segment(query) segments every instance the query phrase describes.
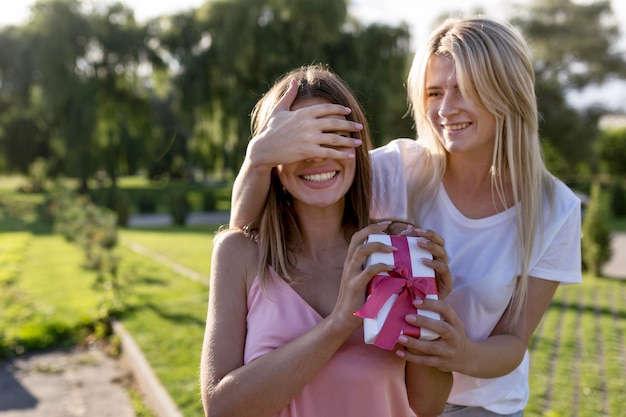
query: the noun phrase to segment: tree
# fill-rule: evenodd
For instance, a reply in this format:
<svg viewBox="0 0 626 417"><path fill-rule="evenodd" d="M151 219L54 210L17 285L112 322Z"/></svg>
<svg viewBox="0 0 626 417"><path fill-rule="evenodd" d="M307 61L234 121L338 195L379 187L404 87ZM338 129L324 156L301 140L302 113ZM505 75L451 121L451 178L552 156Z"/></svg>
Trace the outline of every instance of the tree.
<svg viewBox="0 0 626 417"><path fill-rule="evenodd" d="M626 178L626 165L625 161L626 151L626 128L621 128L617 129L610 129L603 132L598 145L598 153L605 172L617 178Z"/></svg>
<svg viewBox="0 0 626 417"><path fill-rule="evenodd" d="M623 52L613 49L619 38L619 29L608 0L580 3L569 0L534 0L527 7L523 7L512 21L524 34L533 52L537 81L538 104L541 115L541 134L565 159L570 167L569 178L575 178L578 164L583 163L590 166L595 164L593 145L599 135L597 122L604 109L589 109L584 112L578 112L569 105L565 98L568 92L605 81L612 77L626 77L626 65Z"/></svg>
<svg viewBox="0 0 626 417"><path fill-rule="evenodd" d="M411 121L402 118L406 111L406 92L403 85L410 56L408 27L402 26L398 28L382 25L363 27L348 17L346 0L311 1L307 0L226 0L218 2L207 2L198 10L156 20L151 23L157 51L172 62L177 71L174 80L177 92L174 97L180 105L180 130L189 136L190 159L207 171L220 170L223 176L236 171L241 163L249 136L249 114L254 104L279 75L299 65L324 62L350 83L363 101L379 145L396 136L411 135Z"/></svg>
<svg viewBox="0 0 626 417"><path fill-rule="evenodd" d="M600 184L596 182L592 185L589 203L587 207L582 226L582 242L581 240L583 262L588 270L595 275L600 276L602 267L611 257L610 232L606 223L609 214L606 203L602 193Z"/></svg>

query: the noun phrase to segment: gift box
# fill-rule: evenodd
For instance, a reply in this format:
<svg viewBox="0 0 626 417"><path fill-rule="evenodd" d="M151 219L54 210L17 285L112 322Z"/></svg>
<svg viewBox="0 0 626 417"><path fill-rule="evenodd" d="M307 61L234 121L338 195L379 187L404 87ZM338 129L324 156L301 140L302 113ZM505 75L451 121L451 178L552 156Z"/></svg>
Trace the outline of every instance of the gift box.
<svg viewBox="0 0 626 417"><path fill-rule="evenodd" d="M363 307L354 314L363 318L364 334L365 343L372 344L387 350L392 350L401 334L421 339L432 340L438 338L438 334L428 329L421 329L406 323L405 318L406 314L417 314L440 320L440 314L421 309L416 309L413 305L413 300L420 298L438 299L434 270L426 266L420 260L424 258L432 258L431 254L417 245L418 237L377 234L368 235L368 242L377 241L396 247L397 251L390 253L374 253L365 261L365 266L380 263L395 266L393 271L381 273L373 277L368 287L368 297Z"/></svg>

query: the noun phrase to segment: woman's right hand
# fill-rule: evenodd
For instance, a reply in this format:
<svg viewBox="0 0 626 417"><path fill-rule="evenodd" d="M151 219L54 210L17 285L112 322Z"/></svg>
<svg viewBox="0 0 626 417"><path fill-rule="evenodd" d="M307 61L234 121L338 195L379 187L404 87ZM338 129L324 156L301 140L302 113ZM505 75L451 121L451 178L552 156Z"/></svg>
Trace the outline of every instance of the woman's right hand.
<svg viewBox="0 0 626 417"><path fill-rule="evenodd" d="M352 332L362 325L362 319L353 314L363 306L366 299L367 286L375 275L393 270L393 266L380 263L370 265L363 269L363 265L367 257L376 252L391 253L396 249L381 242L366 242L368 235L384 232L390 223L386 221L367 226L354 234L351 240L344 265L341 284L336 305L331 315L335 315Z"/></svg>
<svg viewBox="0 0 626 417"><path fill-rule="evenodd" d="M274 108L267 122L249 143L246 155L252 165L269 168L310 158L320 158L343 159L354 157L354 148L362 144L359 139L343 136L336 132L358 132L364 127L360 124L343 118L352 110L340 104L319 104L292 111L290 109L293 104L298 92L298 85L296 81L292 80L287 91ZM340 118L328 117L330 116L343 116Z"/></svg>

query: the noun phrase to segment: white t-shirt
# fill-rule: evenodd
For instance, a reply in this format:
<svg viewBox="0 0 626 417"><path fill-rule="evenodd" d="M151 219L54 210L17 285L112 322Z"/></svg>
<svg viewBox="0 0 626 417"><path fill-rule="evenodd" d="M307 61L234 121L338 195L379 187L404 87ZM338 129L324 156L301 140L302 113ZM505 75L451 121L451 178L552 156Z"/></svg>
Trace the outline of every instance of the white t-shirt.
<svg viewBox="0 0 626 417"><path fill-rule="evenodd" d="M442 184L418 227L432 229L444 239L454 286L447 299L464 325L467 336L473 340L482 340L488 337L505 310L513 293L516 272L521 270L515 234L516 216L514 207L490 217L479 219L468 219L454 206ZM577 283L582 282L580 242L580 200L561 182L557 181L555 188L555 204L551 209L545 202L543 222L530 263L529 276L564 283ZM372 217L377 218L390 218L412 219L408 214L407 179L420 173L420 163L424 150L420 142L410 139L398 139L371 152L373 168L373 197ZM529 394L528 376L529 360L527 351L522 362L512 373L499 378L483 379L455 373L452 391L448 401L453 404L483 407L495 413L508 414L525 409Z"/></svg>

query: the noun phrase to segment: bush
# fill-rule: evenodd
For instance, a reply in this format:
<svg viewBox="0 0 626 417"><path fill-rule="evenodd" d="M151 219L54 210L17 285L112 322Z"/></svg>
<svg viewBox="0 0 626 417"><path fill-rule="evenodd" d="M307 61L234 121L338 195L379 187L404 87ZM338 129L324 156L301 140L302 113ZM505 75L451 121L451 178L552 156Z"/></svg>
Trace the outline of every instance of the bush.
<svg viewBox="0 0 626 417"><path fill-rule="evenodd" d="M620 218L626 216L626 193L624 189L619 182L616 181L611 189L611 208L612 214L616 217Z"/></svg>
<svg viewBox="0 0 626 417"><path fill-rule="evenodd" d="M203 199L202 200L202 207L203 211L208 211L206 212L214 211L216 208L216 198L212 190L208 189L207 189L203 191L202 195Z"/></svg>
<svg viewBox="0 0 626 417"><path fill-rule="evenodd" d="M191 210L191 205L189 200L187 194L186 190L182 189L175 189L171 191L170 198L169 211L175 225L183 226L186 224L186 220Z"/></svg>
<svg viewBox="0 0 626 417"><path fill-rule="evenodd" d="M155 213L157 210L158 202L158 198L156 194L148 192L149 191L145 191L140 193L137 197L137 208L139 213L146 214Z"/></svg>
<svg viewBox="0 0 626 417"><path fill-rule="evenodd" d="M601 272L602 265L608 261L611 257L610 238L610 232L607 225L608 215L608 211L606 203L603 197L600 184L594 183L591 188L590 198L582 226L582 255L584 266L592 273L599 276Z"/></svg>

